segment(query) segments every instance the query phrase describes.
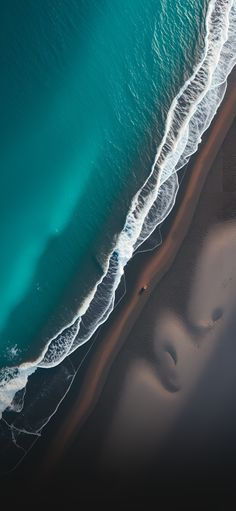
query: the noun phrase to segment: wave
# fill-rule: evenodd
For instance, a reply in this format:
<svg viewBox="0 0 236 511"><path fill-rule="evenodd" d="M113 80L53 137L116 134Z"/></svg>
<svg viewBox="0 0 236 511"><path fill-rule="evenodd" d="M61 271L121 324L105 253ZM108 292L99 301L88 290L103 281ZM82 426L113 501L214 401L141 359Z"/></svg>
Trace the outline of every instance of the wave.
<svg viewBox="0 0 236 511"><path fill-rule="evenodd" d="M167 117L164 135L158 149L149 176L133 198L122 232L118 235L115 247L103 265L104 273L81 307L73 321L62 329L50 340L38 359L13 368L0 371L0 413L7 409L18 412L22 410L23 404L13 397L25 387L29 376L38 368L52 368L59 364L75 350L89 340L100 325L106 321L115 306L115 294L127 263L143 243L166 218L174 206L179 186L178 181L178 171L187 164L192 154L195 153L202 139L203 134L209 126L225 94L228 76L236 62L236 0L210 0L205 23L205 41L203 53L200 61L196 66L192 75L184 84L172 102Z"/></svg>

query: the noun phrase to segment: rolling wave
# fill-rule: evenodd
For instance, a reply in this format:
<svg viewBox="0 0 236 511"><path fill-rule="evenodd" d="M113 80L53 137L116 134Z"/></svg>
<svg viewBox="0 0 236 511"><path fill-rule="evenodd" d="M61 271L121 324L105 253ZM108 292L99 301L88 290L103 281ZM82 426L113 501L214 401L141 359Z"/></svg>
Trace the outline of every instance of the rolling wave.
<svg viewBox="0 0 236 511"><path fill-rule="evenodd" d="M25 363L17 367L0 370L0 414L7 408L17 412L21 411L14 397L17 391L25 388L28 378L38 367L49 368L56 366L77 348L89 340L100 325L105 322L114 308L116 291L127 263L140 246L165 219L173 208L178 190L178 171L188 162L191 155L196 152L204 133L209 126L224 96L228 76L234 66L236 58L236 0L210 0L205 25L206 34L203 54L192 75L185 83L173 101L167 116L164 136L159 147L150 173L143 185L133 198L123 230L117 238L115 247L104 265L104 274L83 304L74 320L49 341L42 354L36 361Z"/></svg>

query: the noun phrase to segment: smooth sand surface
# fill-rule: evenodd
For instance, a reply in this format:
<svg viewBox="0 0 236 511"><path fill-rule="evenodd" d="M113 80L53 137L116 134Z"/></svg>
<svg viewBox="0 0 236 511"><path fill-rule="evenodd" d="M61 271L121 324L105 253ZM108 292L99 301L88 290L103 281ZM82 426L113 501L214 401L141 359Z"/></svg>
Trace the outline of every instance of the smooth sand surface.
<svg viewBox="0 0 236 511"><path fill-rule="evenodd" d="M236 219L233 221L213 226L206 235L200 247L196 263L192 268L192 281L186 308L184 314L178 314L176 308L165 303L161 306L152 306L152 327L144 324L145 312L143 316L143 326L139 323L140 334L144 343L147 335L152 353L152 357L138 353L138 348L134 357L129 357L120 387L114 414L107 432L103 456L103 465L120 471L121 474L134 472L139 467L144 468L161 447L164 439L168 436L183 408L190 400L196 386L229 326L236 302ZM224 374L221 370L218 375L218 379L224 379ZM219 395L219 407L223 406Z"/></svg>
<svg viewBox="0 0 236 511"><path fill-rule="evenodd" d="M138 274L132 276L132 283L128 286L126 295L114 312L108 322L100 332L97 341L98 348L87 372L83 386L71 411L62 423L48 453L44 466L47 472L55 468L77 434L80 427L93 409L98 399L116 354L124 343L132 329L151 294L174 261L191 224L194 212L204 183L219 149L231 125L236 113L236 99L235 72L231 77L231 83L224 100L203 144L195 157L193 166L189 170L191 174L179 207L167 236L161 247L144 256L145 265L140 264L140 270ZM147 365L146 361L141 359L134 367L127 386L129 396L128 403L132 397L133 401L138 403L138 397L140 390L140 380L137 384L137 374L141 374L142 380L149 389L153 387L155 395L159 394L159 399L163 401L166 395L173 397L181 387L181 370L180 376L176 376L174 368L174 354L167 351L167 359L164 363L165 369L157 378ZM193 342L190 349L187 337L186 328L178 319L174 313L161 320L163 332L167 327L169 337L172 331L178 334L182 351L186 354L190 351L193 357L197 349ZM201 302L197 296L200 277L196 277L196 289L191 300L194 305L189 305L189 314L196 327L207 328L212 325L212 319L206 319L207 324L199 324L198 316L201 317ZM207 297L208 302L202 306L212 310L212 297ZM148 286L146 291L140 295L140 290L144 284ZM207 287L211 286L213 277L209 276L207 283ZM201 355L200 365L205 363L206 356ZM196 301L200 310L196 316ZM163 414L163 429L167 422ZM132 272L132 261L127 271ZM194 381L193 372L188 377ZM229 252L226 248L226 255L230 260ZM231 247L230 242L226 240L225 244ZM175 414L173 406L170 415ZM140 413L137 406L135 412ZM132 437L132 427L129 433ZM199 367L195 373L199 374ZM113 431L110 442L114 443L112 439ZM204 345L209 347L209 342ZM157 352L161 347L156 347ZM219 306L214 304L215 309ZM157 386L159 390L156 394Z"/></svg>

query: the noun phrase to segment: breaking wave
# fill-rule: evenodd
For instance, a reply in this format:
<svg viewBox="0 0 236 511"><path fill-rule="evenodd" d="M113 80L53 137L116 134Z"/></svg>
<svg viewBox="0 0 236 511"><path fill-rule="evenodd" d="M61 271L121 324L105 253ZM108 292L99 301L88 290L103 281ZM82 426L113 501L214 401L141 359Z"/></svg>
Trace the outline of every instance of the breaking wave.
<svg viewBox="0 0 236 511"><path fill-rule="evenodd" d="M68 325L53 338L49 342L38 360L33 363L28 363L0 372L0 413L7 409L13 417L10 422L3 417L5 426L10 429L16 447L25 450L16 440L22 432L37 436L52 415L73 381L75 371L70 372L68 360L66 364L67 369L64 376L66 383L63 388L61 397L57 396L50 412L39 419L36 426L33 418L29 424L26 411L23 415L25 389L28 377L38 368L54 368L80 346L88 341L100 325L104 323L114 308L116 291L127 263L140 246L165 219L173 208L178 190L178 171L188 162L191 155L196 152L204 133L209 126L224 96L227 78L235 63L236 57L236 0L212 0L209 4L206 20L205 44L201 60L197 65L192 75L185 83L171 104L167 117L164 136L159 147L150 173L143 185L133 198L124 227L117 239L115 247L104 265L104 274L86 300L72 323ZM41 392L40 397L45 395Z"/></svg>

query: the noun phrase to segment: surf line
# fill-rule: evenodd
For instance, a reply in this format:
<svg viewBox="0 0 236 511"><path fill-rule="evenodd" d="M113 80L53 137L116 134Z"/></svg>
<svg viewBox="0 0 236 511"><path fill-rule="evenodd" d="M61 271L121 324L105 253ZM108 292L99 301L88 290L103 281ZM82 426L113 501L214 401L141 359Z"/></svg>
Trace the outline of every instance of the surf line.
<svg viewBox="0 0 236 511"><path fill-rule="evenodd" d="M55 436L48 453L47 458L43 460L41 478L53 471L63 457L77 435L79 430L91 413L98 401L116 355L124 343L133 327L152 291L163 277L173 263L180 248L188 232L205 181L210 171L215 158L236 115L236 67L231 73L226 94L215 118L207 134L196 155L190 171L190 175L183 198L166 238L161 246L149 254L147 264L139 274L132 287L114 312L114 314L101 330L97 338L98 349L91 363L79 394L73 404L71 412L64 420ZM145 292L140 292L145 286ZM130 270L132 271L132 261Z"/></svg>
<svg viewBox="0 0 236 511"><path fill-rule="evenodd" d="M115 293L126 265L133 255L134 250L148 238L156 226L161 223L173 207L177 190L176 173L196 150L201 139L202 131L194 125L190 127L191 120L197 112L198 107L207 94L226 82L228 69L233 58L227 46L232 44L232 34L235 11L235 0L210 0L206 20L205 46L203 53L192 74L184 84L177 95L173 100L167 116L165 131L162 142L158 148L150 174L140 189L133 198L124 228L118 237L117 244L107 261L104 262L104 275L100 278L83 303L71 323L65 325L53 338L49 340L38 360L33 363L38 367L52 367L63 361L70 353L89 340L97 329L108 317L112 309ZM167 210L161 214L155 215L158 219L154 225L149 225L149 214L158 199L158 192L169 179L173 180L172 187L174 196L170 198ZM113 278L113 283L108 293L108 297L99 290L108 274ZM91 325L81 335L80 326L75 324L82 316L85 323L88 313L92 318ZM75 329L75 333L70 336L70 346L67 342L63 351L63 337L71 327ZM99 317L95 317L94 308L101 299L103 294L104 308L100 305L102 312ZM208 117L212 118L219 103L213 98L214 113L210 111ZM113 257L117 262L117 267L114 275L110 275L114 265ZM196 140L192 141L192 128L197 135ZM20 367L26 368L32 364L26 363ZM206 119L203 131L208 127ZM209 109L208 100L204 106ZM57 349L59 344L61 349Z"/></svg>

